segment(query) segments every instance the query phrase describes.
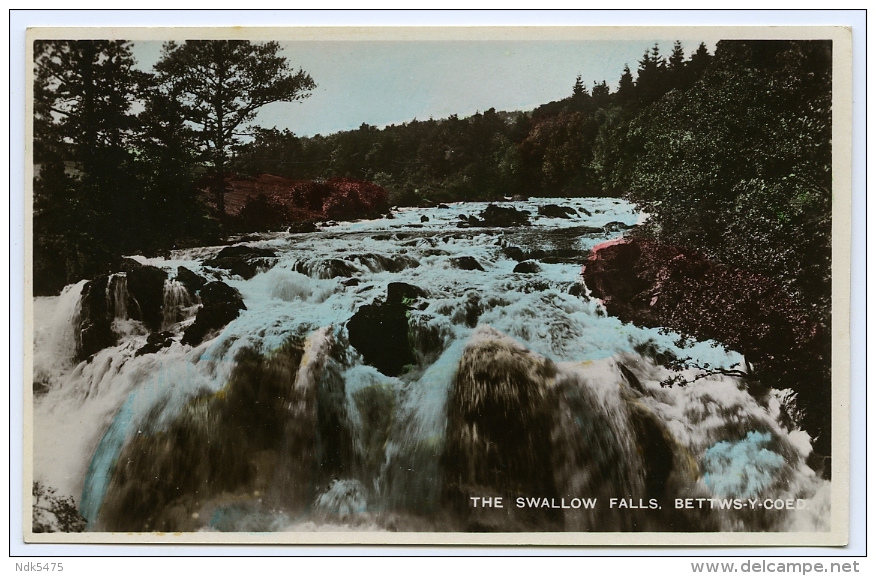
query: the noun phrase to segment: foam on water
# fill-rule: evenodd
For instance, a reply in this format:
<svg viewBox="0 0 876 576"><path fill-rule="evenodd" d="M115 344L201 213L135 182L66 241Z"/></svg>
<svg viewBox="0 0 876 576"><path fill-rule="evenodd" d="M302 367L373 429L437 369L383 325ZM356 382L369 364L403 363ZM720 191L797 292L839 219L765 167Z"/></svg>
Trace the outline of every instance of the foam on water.
<svg viewBox="0 0 876 576"><path fill-rule="evenodd" d="M599 302L570 294L590 247L621 234L602 230L614 221L630 227L643 218L626 202L608 198L536 199L512 205L531 212L532 226L516 228L457 228L460 214L477 216L486 204L452 204L449 208L401 209L390 219L341 223L312 233L268 235L248 244L277 252L277 264L247 280L202 264L222 247L206 247L173 252L168 259L135 257L139 262L167 269L162 329L173 333L174 344L151 354L135 355L147 338L141 324L130 321L117 293L114 324L120 343L77 365L73 365L81 283L67 287L60 297L35 299L34 379L47 384L35 401L34 478L78 500L83 513L93 524L123 445L136 435L161 432L198 394L218 392L229 382L238 352L247 347L268 355L293 337L308 339L306 358L298 374L299 385L321 390L337 378L342 394L332 411L348 429L355 461L342 467L344 475L313 493L314 517L267 513L258 502L215 505L207 529L312 529L358 515L362 529L383 529L379 514L402 510L438 514L443 491L442 454L446 443L447 405L461 359L475 338L495 333L559 365L556 380L546 383L592 404L623 450L635 450L636 437L628 428L630 402L656 417L671 435L673 444L703 466L685 486L691 494L746 496L777 491L776 477L784 482L781 493L807 494L829 509L824 484L805 465L809 436L778 421L785 396L760 404L736 379L716 374L685 387L664 388L659 384L674 374L634 351L645 344L717 369L736 367L743 358L708 341L681 347L677 336L662 330L640 328L607 316ZM388 377L364 363L361 355L347 343L346 324L362 305L385 301L390 282L404 282L426 293L407 312L418 363L397 377ZM181 265L209 279L221 279L241 293L247 308L213 339L194 347L179 344L181 333L193 318L199 302L174 276ZM539 273L513 273L517 262L503 255L504 246L559 257L538 262ZM568 219L538 217L538 207L549 204L572 206L578 215ZM621 392L619 362L636 373L639 391ZM782 516L775 526L818 525L814 513L805 520ZM720 529L773 529L728 518ZM483 270L465 268L462 258L473 258ZM447 526L431 519L417 530ZM112 285L116 293L125 289L121 274ZM629 487L642 486L631 471Z"/></svg>

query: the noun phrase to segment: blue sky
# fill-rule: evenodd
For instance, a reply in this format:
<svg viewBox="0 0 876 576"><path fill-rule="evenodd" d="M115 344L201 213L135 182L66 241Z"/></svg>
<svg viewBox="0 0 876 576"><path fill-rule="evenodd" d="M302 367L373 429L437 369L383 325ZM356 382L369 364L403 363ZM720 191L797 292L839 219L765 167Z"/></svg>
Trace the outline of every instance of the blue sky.
<svg viewBox="0 0 876 576"><path fill-rule="evenodd" d="M614 89L626 63L634 71L645 50L659 42L662 53L668 54L676 37L587 41L575 40L552 40L354 41L325 40L281 42L283 53L295 68L301 68L311 75L317 85L310 97L301 102L270 104L259 112L257 123L266 127L288 128L300 136L331 133L356 128L363 123L378 126L406 122L414 119L443 118L453 114L465 117L492 107L498 110L526 110L569 95L578 73L588 87L604 80ZM139 41L133 45L140 68L149 69L160 56L161 42ZM688 55L704 40L712 53L715 44L704 37L681 38Z"/></svg>

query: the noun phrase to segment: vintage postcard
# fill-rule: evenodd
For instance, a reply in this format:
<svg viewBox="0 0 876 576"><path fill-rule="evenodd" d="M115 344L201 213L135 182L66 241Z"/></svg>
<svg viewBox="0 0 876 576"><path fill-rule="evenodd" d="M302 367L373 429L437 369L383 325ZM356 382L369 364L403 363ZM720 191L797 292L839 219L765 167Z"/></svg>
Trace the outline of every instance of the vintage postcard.
<svg viewBox="0 0 876 576"><path fill-rule="evenodd" d="M26 302L24 528L26 542L841 546L849 541L849 244L851 188L851 31L840 27L301 28L37 28L27 30Z"/></svg>

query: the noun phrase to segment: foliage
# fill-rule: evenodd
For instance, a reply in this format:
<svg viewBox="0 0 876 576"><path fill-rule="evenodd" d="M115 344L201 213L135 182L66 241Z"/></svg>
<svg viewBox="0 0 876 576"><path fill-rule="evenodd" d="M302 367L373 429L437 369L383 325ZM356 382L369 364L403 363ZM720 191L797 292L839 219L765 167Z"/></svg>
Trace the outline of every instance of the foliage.
<svg viewBox="0 0 876 576"><path fill-rule="evenodd" d="M293 71L285 57L280 54L280 45L276 42L256 44L240 40L189 40L181 45L171 42L164 44L162 58L155 66L158 85L165 95L173 98L177 105L177 111L194 132L197 146L213 177L216 206L220 217L224 215L224 176L232 149L239 142L242 129L253 120L261 107L274 102L291 102L307 97L316 84L304 70Z"/></svg>
<svg viewBox="0 0 876 576"><path fill-rule="evenodd" d="M830 45L812 42L721 42L713 64L689 91L672 91L632 121L625 136L636 160L621 177L634 201L651 216L652 231L660 240L700 249L713 259L747 268L776 278L824 322L829 314L831 157Z"/></svg>
<svg viewBox="0 0 876 576"><path fill-rule="evenodd" d="M62 497L56 496L56 489L44 485L40 482L34 482L32 487L33 505L33 533L60 532L83 532L86 527L86 521L80 514L71 496Z"/></svg>

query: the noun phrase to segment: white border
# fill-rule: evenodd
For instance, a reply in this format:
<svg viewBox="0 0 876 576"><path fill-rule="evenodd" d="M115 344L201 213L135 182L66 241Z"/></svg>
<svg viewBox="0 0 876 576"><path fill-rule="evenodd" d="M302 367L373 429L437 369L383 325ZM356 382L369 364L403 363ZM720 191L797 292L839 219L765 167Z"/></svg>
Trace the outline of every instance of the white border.
<svg viewBox="0 0 876 576"><path fill-rule="evenodd" d="M23 110L22 70L15 71L16 62L24 62L23 56L16 59L16 50L23 48L23 29L25 25L143 25L158 24L219 25L242 24L254 25L401 24L541 24L585 25L600 24L645 24L654 25L677 24L716 25L739 24L845 24L863 32L864 23L861 13L826 12L786 13L760 12L750 13L598 12L426 13L278 12L253 12L194 13L186 12L158 13L111 12L91 13L12 13L10 24L12 73L18 72L18 93L14 76L10 93L12 98L11 118L16 121L15 109ZM852 353L853 396L852 401L852 427L851 492L852 502L863 502L863 448L855 440L863 437L863 402L858 402L863 381L860 359L864 356ZM21 540L10 534L10 552L30 555L42 553L65 554L203 554L205 549L188 547L188 553L175 546L172 552L151 547L63 546L63 552L53 545L30 545L19 551ZM853 309L858 310L862 302L861 291L863 212L863 167L860 151L856 149L855 176L853 180L853 248ZM23 190L20 168L25 163L16 144L24 141L19 119L11 128L12 176L10 215L23 214L23 204L15 192ZM19 250L11 254L10 267L13 295L11 310L22 310L21 283L14 280L21 275L22 253L21 222L12 218L11 247ZM852 548L863 551L862 506L853 504L851 539L843 554L848 554ZM820 549L764 550L748 548L741 551L746 556L782 553L824 554L843 553L842 549ZM17 344L15 326L11 325L12 382L21 381L20 340ZM309 550L318 553L395 553L401 550L348 548ZM623 554L678 555L692 550L672 548L661 550L625 550ZM21 431L21 420L11 419L13 469L17 450L20 463L21 444L14 431ZM491 549L428 549L429 554L459 553L490 554ZM853 314L852 350L860 350L860 314ZM234 548L226 551L210 546L208 554L249 554L249 549ZM16 528L15 519L20 518L20 503L12 498L11 525ZM11 475L12 494L20 494L20 473ZM22 406L21 391L12 389L12 406ZM852 36L856 55L863 54L859 33ZM858 87L856 119L861 117L862 87ZM860 85L860 59L856 58L855 84ZM551 554L549 549L527 549L524 553ZM277 549L257 548L254 553L278 553ZM286 553L307 553L307 549L280 549ZM10 320L17 320L20 336L21 316L15 313ZM422 549L403 549L410 553L423 553ZM860 149L860 134L852 133ZM514 549L501 549L502 554L514 553ZM727 555L733 550L721 549L720 554ZM19 514L14 510L17 502Z"/></svg>

